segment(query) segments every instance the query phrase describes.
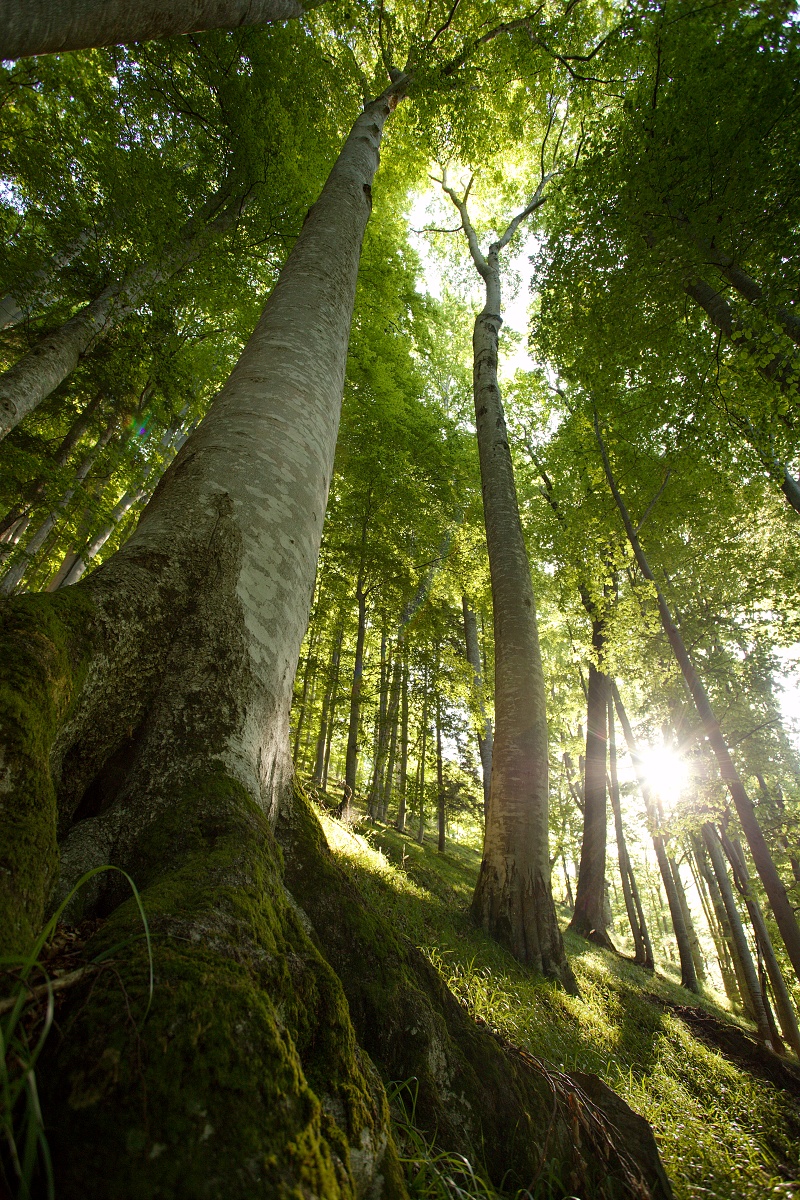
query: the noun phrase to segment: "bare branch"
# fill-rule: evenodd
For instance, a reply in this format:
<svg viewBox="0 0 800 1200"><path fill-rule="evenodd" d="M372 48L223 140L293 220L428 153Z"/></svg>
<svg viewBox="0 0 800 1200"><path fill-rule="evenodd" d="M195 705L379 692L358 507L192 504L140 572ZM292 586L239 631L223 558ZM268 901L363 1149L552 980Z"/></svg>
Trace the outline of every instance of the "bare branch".
<svg viewBox="0 0 800 1200"><path fill-rule="evenodd" d="M476 268L483 278L487 276L489 269L488 264L480 248L477 236L469 217L466 201L472 182L472 178L468 185L463 199L450 187L445 182L446 176L441 182L442 189L449 197L461 216L463 230L467 238L471 256Z"/></svg>
<svg viewBox="0 0 800 1200"><path fill-rule="evenodd" d="M663 481L661 485L648 506L645 512L636 528L637 535L639 533L665 489L671 476L671 469L667 469Z"/></svg>
<svg viewBox="0 0 800 1200"><path fill-rule="evenodd" d="M540 182L529 205L514 217L499 240L493 244L492 249L498 252L507 246L522 222L537 209L545 203L546 198L543 194L544 188L556 172L550 172L544 176Z"/></svg>

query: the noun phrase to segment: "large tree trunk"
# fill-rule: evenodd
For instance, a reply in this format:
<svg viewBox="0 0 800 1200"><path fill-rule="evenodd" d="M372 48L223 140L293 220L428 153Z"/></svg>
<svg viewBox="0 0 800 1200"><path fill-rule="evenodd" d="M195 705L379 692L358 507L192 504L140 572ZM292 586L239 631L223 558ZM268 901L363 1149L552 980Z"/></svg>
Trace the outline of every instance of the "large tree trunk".
<svg viewBox="0 0 800 1200"><path fill-rule="evenodd" d="M116 966L68 997L63 1040L41 1082L60 1195L69 1200L160 1194L227 1198L306 1191L326 1198L366 1191L382 1175L388 1195L402 1195L388 1138L385 1101L366 1060L357 1052L339 984L310 942L282 887L270 824L289 797L288 713L300 644L307 622L333 459L357 271L382 127L394 104L391 91L369 105L358 119L231 377L164 477L133 535L120 552L74 588L8 601L3 612L3 725L0 904L3 952L24 951L39 927L56 872L56 831L63 837L58 895L65 895L85 869L112 862L129 870L140 885L154 940L156 988L150 1017L136 1032L125 1015L141 1021L149 964L141 940L115 952ZM73 912L109 917L98 941L105 947L138 937L138 919L115 880L98 875L73 904Z"/></svg>
<svg viewBox="0 0 800 1200"><path fill-rule="evenodd" d="M225 186L204 207L202 212L186 223L175 245L164 251L158 263L144 263L116 282L108 286L92 301L52 333L46 336L0 378L0 440L39 405L72 372L79 362L94 346L139 305L144 297L160 282L183 269L198 258L213 238L229 230L236 222L249 198L230 200L230 186Z"/></svg>
<svg viewBox="0 0 800 1200"><path fill-rule="evenodd" d="M474 685L479 717L476 731L482 770L482 779L484 799L484 818L488 815L493 746L493 732L492 723L487 713L483 691L483 673L478 635L476 614L470 607L468 599L464 594L462 601L467 661L472 668Z"/></svg>
<svg viewBox="0 0 800 1200"><path fill-rule="evenodd" d="M658 825L656 806L643 772L635 738L616 684L612 682L612 695L643 797L650 831L662 881L666 894L681 965L681 985L696 994L699 989L691 948L682 910L669 863L663 836Z"/></svg>
<svg viewBox="0 0 800 1200"><path fill-rule="evenodd" d="M736 768L707 693L646 558L631 519L615 481L606 449L601 436L599 422L595 414L595 426L607 479L641 572L654 585L661 623L693 699L707 739L716 757L721 776L731 796L757 870L764 886L796 976L800 981L800 927L760 826L754 808Z"/></svg>
<svg viewBox="0 0 800 1200"><path fill-rule="evenodd" d="M299 17L306 11L318 6L324 0L171 0L168 5L159 0L144 0L133 6L126 0L60 0L56 5L50 0L4 0L0 15L0 57L9 59L95 47L165 38L187 33L218 28L234 29L242 25L253 25Z"/></svg>
<svg viewBox="0 0 800 1200"><path fill-rule="evenodd" d="M530 568L520 518L512 463L497 373L501 304L500 253L524 218L542 201L538 198L510 224L503 237L482 255L463 200L447 189L460 213L474 263L485 284L485 304L475 321L473 336L473 388L487 546L492 589L495 653L495 725L489 809L486 824L482 862L472 905L473 917L486 931L509 947L516 957L541 972L575 986L564 950L552 894L548 839L549 807L546 697Z"/></svg>
<svg viewBox="0 0 800 1200"><path fill-rule="evenodd" d="M602 620L592 619L592 644L598 659L599 667L590 661L587 700L586 748L583 795L583 835L574 913L569 924L570 930L598 944L613 950L614 946L608 934L605 910L605 888L607 825L606 778L608 713L611 681L602 668L605 637Z"/></svg>

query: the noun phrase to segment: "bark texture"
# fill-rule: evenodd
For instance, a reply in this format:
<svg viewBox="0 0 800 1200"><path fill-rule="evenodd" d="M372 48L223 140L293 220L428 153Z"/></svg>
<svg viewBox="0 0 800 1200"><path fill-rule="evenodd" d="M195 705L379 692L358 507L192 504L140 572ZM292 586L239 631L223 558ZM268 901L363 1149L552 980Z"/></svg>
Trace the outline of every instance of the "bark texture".
<svg viewBox="0 0 800 1200"><path fill-rule="evenodd" d="M482 779L484 798L484 817L488 816L493 748L493 731L492 722L487 713L483 691L483 672L478 635L476 614L470 606L467 596L462 596L462 604L464 623L466 655L468 663L472 667L475 692L478 703L478 721L476 733L482 769Z"/></svg>
<svg viewBox="0 0 800 1200"><path fill-rule="evenodd" d="M575 983L566 959L552 895L549 851L548 736L545 689L530 568L521 525L513 468L497 374L501 317L500 254L524 219L542 203L540 188L531 204L513 219L500 240L483 256L464 201L445 187L460 214L474 264L485 285L485 304L475 321L473 336L473 387L486 535L492 590L495 650L495 724L490 795L481 868L472 905L473 918L488 932L509 947L516 958L572 987Z"/></svg>
<svg viewBox="0 0 800 1200"><path fill-rule="evenodd" d="M267 23L299 17L306 11L319 5L324 0L174 0L168 5L161 0L146 0L133 6L126 0L60 0L57 5L48 0L4 0L0 15L0 56L10 59L94 47L164 38L201 30Z"/></svg>

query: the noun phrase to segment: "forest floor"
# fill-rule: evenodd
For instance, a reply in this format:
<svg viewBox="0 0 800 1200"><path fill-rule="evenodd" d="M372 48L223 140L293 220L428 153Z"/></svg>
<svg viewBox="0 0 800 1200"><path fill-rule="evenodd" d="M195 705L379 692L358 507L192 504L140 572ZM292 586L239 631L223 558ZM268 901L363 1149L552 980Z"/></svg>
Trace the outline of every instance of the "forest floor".
<svg viewBox="0 0 800 1200"><path fill-rule="evenodd" d="M322 811L321 818L332 850L373 906L427 955L462 1004L482 1023L556 1069L595 1072L651 1123L677 1200L789 1200L800 1197L800 1068L788 1066L756 1045L746 1023L725 1009L712 992L698 997L684 990L663 968L651 973L622 958L566 933L566 948L581 991L576 998L525 968L473 925L467 913L481 858L477 848L450 843L444 855L383 824L365 821L351 830ZM448 1163L443 1159L439 1172L435 1161L409 1168L411 1177L418 1171L417 1197L493 1196L478 1179L473 1190L453 1191L447 1183ZM418 1146L412 1160L425 1158Z"/></svg>

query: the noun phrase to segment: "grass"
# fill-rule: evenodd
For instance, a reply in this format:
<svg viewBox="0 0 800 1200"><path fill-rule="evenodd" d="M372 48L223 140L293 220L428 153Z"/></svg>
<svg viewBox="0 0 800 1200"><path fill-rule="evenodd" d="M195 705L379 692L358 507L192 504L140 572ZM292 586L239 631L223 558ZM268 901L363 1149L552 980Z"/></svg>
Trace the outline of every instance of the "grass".
<svg viewBox="0 0 800 1200"><path fill-rule="evenodd" d="M700 1006L722 1021L737 1021L711 993L699 998L683 990L667 971L648 972L573 935L565 935L566 948L581 991L576 998L530 972L469 922L468 908L480 860L477 849L451 844L443 856L386 826L365 825L355 833L322 812L321 816L331 848L373 905L427 954L465 1008L510 1040L559 1069L591 1071L599 1075L652 1124L677 1200L789 1200L800 1195L800 1107L787 1093L749 1074L709 1047L664 1005ZM440 1177L435 1186L415 1192L419 1196L490 1195L486 1192L450 1191Z"/></svg>

